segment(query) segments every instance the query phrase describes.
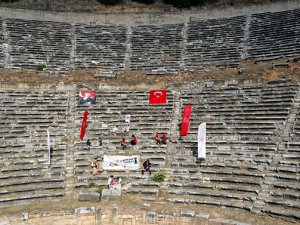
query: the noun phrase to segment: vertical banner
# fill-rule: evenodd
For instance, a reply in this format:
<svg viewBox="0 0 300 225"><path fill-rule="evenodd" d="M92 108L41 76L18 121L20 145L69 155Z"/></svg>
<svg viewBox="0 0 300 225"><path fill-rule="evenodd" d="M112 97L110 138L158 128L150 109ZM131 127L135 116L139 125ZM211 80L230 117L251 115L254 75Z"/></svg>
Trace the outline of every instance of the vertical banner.
<svg viewBox="0 0 300 225"><path fill-rule="evenodd" d="M86 130L86 126L87 122L88 113L86 110L83 115L82 123L81 127L80 136L80 140L83 140Z"/></svg>
<svg viewBox="0 0 300 225"><path fill-rule="evenodd" d="M192 105L186 105L184 109L182 120L181 128L181 132L180 135L182 136L186 136L188 133L189 126L190 122L190 118L192 107Z"/></svg>
<svg viewBox="0 0 300 225"><path fill-rule="evenodd" d="M206 123L201 123L198 128L198 158L206 158Z"/></svg>
<svg viewBox="0 0 300 225"><path fill-rule="evenodd" d="M48 163L50 166L51 162L51 160L50 162L51 158L51 150L50 137L50 133L48 129L47 130L47 138L48 152Z"/></svg>

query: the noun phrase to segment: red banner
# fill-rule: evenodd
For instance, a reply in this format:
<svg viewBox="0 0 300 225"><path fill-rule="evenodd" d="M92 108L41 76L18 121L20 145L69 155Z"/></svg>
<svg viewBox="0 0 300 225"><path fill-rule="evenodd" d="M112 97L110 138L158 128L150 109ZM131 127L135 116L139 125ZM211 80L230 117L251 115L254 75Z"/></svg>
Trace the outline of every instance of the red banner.
<svg viewBox="0 0 300 225"><path fill-rule="evenodd" d="M80 136L80 140L83 140L86 130L87 122L87 118L89 113L86 111L85 111L83 115L82 123L81 127Z"/></svg>
<svg viewBox="0 0 300 225"><path fill-rule="evenodd" d="M188 133L189 126L190 122L190 118L192 107L192 105L186 105L184 109L182 120L181 128L181 132L180 135L182 136L186 136Z"/></svg>
<svg viewBox="0 0 300 225"><path fill-rule="evenodd" d="M95 98L96 96L96 94L94 92L90 91L80 91L79 94L80 97L85 98Z"/></svg>
<svg viewBox="0 0 300 225"><path fill-rule="evenodd" d="M149 104L166 104L167 97L166 96L166 90L152 90L150 91Z"/></svg>

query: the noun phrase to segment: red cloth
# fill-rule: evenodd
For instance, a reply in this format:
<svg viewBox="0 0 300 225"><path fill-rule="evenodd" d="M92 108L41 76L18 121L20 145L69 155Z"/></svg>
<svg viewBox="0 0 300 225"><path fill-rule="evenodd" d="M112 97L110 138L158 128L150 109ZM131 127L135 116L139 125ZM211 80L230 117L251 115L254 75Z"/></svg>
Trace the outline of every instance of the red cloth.
<svg viewBox="0 0 300 225"><path fill-rule="evenodd" d="M166 104L167 97L166 96L166 90L151 90L150 93L149 100L149 104Z"/></svg>
<svg viewBox="0 0 300 225"><path fill-rule="evenodd" d="M122 140L121 143L121 145L126 145L126 140Z"/></svg>
<svg viewBox="0 0 300 225"><path fill-rule="evenodd" d="M167 140L167 138L166 134L163 134L161 137L162 140Z"/></svg>
<svg viewBox="0 0 300 225"><path fill-rule="evenodd" d="M89 113L86 111L85 111L83 115L82 123L81 127L80 136L80 140L83 140L86 130L86 128L87 118Z"/></svg>
<svg viewBox="0 0 300 225"><path fill-rule="evenodd" d="M192 105L186 105L184 109L182 120L181 129L181 134L179 135L183 136L186 136L188 133L190 121L191 112L192 108Z"/></svg>
<svg viewBox="0 0 300 225"><path fill-rule="evenodd" d="M96 94L94 92L90 91L80 91L79 96L83 98L90 98L88 97L92 98L95 98L96 96Z"/></svg>
<svg viewBox="0 0 300 225"><path fill-rule="evenodd" d="M158 134L157 133L155 136L155 141L161 140L160 139Z"/></svg>
<svg viewBox="0 0 300 225"><path fill-rule="evenodd" d="M132 139L134 144L137 144L137 138L134 136Z"/></svg>

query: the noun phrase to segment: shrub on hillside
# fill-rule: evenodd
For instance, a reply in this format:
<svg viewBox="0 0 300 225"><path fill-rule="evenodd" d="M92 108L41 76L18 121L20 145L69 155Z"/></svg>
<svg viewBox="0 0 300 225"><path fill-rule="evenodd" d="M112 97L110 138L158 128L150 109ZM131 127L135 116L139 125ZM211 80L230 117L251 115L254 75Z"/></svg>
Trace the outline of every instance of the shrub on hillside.
<svg viewBox="0 0 300 225"><path fill-rule="evenodd" d="M114 5L118 4L122 2L122 0L98 0L99 2L105 5Z"/></svg>
<svg viewBox="0 0 300 225"><path fill-rule="evenodd" d="M44 70L47 66L44 64L40 64L36 66L37 71L44 71Z"/></svg>
<svg viewBox="0 0 300 225"><path fill-rule="evenodd" d="M154 2L154 0L134 0L132 1L137 2L145 4L153 4Z"/></svg>
<svg viewBox="0 0 300 225"><path fill-rule="evenodd" d="M154 175L153 180L156 182L164 182L165 176L163 173L158 173Z"/></svg>
<svg viewBox="0 0 300 225"><path fill-rule="evenodd" d="M187 8L193 6L199 6L204 4L207 3L209 4L218 2L220 0L163 0L164 3L167 4L173 5L174 7L181 8Z"/></svg>

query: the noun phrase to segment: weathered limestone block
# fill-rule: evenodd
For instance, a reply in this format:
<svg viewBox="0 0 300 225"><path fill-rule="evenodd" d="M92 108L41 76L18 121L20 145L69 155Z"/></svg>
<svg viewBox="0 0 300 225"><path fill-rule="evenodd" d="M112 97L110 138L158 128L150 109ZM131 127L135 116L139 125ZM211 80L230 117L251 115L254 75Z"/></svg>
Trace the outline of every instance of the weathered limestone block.
<svg viewBox="0 0 300 225"><path fill-rule="evenodd" d="M96 192L84 190L80 190L79 196L78 200L79 198L79 201L92 201L94 202L99 201L100 197L100 194Z"/></svg>
<svg viewBox="0 0 300 225"><path fill-rule="evenodd" d="M148 212L145 216L145 218L144 219L146 223L155 223L156 221L156 213L154 212Z"/></svg>
<svg viewBox="0 0 300 225"><path fill-rule="evenodd" d="M101 199L110 199L119 198L121 195L121 190L105 189L103 189L102 192Z"/></svg>
<svg viewBox="0 0 300 225"><path fill-rule="evenodd" d="M95 207L80 207L75 209L75 214L85 214L95 212Z"/></svg>

